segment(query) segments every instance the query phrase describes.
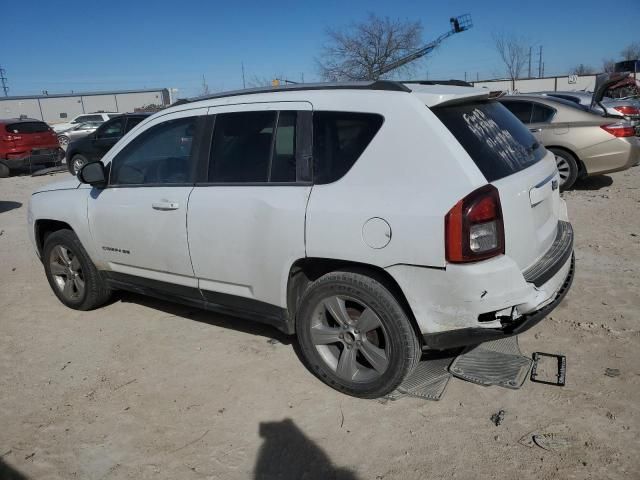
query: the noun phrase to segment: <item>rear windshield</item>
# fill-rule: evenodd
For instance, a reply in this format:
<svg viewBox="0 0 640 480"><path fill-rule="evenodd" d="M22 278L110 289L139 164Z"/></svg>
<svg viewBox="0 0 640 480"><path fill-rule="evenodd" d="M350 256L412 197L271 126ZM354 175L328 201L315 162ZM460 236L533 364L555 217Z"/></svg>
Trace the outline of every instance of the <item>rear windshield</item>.
<svg viewBox="0 0 640 480"><path fill-rule="evenodd" d="M5 128L7 132L12 133L20 134L35 133L47 132L50 128L46 123L42 122L19 122L21 123L7 124Z"/></svg>
<svg viewBox="0 0 640 480"><path fill-rule="evenodd" d="M489 182L503 178L529 167L543 158L545 151L522 123L500 103L493 101L484 101L432 108L432 110L460 143Z"/></svg>

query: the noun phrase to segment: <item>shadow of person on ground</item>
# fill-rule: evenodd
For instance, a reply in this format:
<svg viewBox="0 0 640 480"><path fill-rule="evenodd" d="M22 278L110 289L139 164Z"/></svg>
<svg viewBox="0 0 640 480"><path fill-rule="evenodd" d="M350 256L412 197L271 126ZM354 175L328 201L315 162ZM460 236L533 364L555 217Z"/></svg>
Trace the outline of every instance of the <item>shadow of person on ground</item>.
<svg viewBox="0 0 640 480"><path fill-rule="evenodd" d="M16 470L1 459L0 460L0 480L28 480L28 477Z"/></svg>
<svg viewBox="0 0 640 480"><path fill-rule="evenodd" d="M599 190L611 186L613 183L613 178L607 175L597 175L592 177L587 177L577 180L571 189L574 190L586 191L593 190Z"/></svg>
<svg viewBox="0 0 640 480"><path fill-rule="evenodd" d="M259 434L263 440L254 469L254 480L286 480L290 479L321 480L357 480L356 475L350 470L334 466L328 456L296 426L290 418L279 422L266 422L260 423Z"/></svg>
<svg viewBox="0 0 640 480"><path fill-rule="evenodd" d="M0 213L2 213L15 209L22 207L22 203L13 201L0 201Z"/></svg>

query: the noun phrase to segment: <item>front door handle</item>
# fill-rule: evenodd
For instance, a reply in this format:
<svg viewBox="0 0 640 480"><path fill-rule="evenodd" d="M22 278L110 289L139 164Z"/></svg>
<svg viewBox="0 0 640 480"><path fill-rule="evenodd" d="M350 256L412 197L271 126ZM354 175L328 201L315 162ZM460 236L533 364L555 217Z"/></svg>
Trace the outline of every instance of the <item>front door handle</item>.
<svg viewBox="0 0 640 480"><path fill-rule="evenodd" d="M542 131L542 128L529 128L530 132L534 133L538 133Z"/></svg>
<svg viewBox="0 0 640 480"><path fill-rule="evenodd" d="M179 209L179 203L175 202L163 201L159 202L156 202L152 203L152 208L155 210L166 211L171 210L175 210Z"/></svg>

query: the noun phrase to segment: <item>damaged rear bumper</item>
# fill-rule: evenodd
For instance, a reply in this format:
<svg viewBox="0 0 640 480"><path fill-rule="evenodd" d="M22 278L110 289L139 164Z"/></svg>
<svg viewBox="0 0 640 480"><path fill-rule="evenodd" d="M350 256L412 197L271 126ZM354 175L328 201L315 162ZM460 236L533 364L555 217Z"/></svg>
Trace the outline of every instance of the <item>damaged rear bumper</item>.
<svg viewBox="0 0 640 480"><path fill-rule="evenodd" d="M570 261L569 271L563 283L552 301L536 311L525 314L512 321L504 321L502 328L481 328L477 327L465 328L423 335L424 346L428 348L442 350L476 344L520 334L537 324L559 305L569 290L573 280L575 271L575 259L572 254Z"/></svg>

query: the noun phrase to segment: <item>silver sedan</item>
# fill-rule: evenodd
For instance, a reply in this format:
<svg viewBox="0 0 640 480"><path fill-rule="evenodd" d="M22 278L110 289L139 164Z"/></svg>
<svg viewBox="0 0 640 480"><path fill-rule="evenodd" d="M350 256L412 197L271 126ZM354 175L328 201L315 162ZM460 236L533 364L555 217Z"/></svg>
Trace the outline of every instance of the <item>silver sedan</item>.
<svg viewBox="0 0 640 480"><path fill-rule="evenodd" d="M94 132L103 122L86 122L72 127L68 129L58 133L58 139L61 147L66 151L69 144L71 142L84 137Z"/></svg>

